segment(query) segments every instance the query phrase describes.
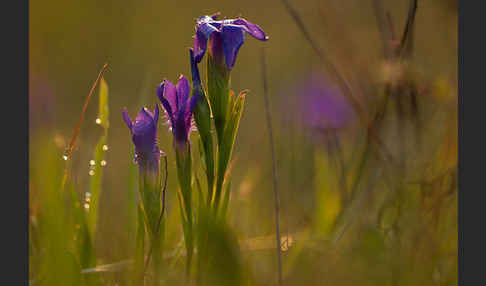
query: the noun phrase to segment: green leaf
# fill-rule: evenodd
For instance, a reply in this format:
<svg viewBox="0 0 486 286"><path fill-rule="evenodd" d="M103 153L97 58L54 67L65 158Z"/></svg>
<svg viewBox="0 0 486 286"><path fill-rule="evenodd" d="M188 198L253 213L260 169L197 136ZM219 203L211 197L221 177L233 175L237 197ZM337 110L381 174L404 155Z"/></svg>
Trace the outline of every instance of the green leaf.
<svg viewBox="0 0 486 286"><path fill-rule="evenodd" d="M90 173L91 177L90 182L90 195L86 197L86 202L89 206L88 213L88 226L91 237L94 237L96 229L97 216L98 212L99 199L102 187L103 173L104 166L106 165L106 151L109 122L108 117L109 117L108 96L108 86L103 77L100 82L99 95L99 104L98 119L101 119L100 125L104 128L104 133L99 139L94 151L94 165L90 165Z"/></svg>
<svg viewBox="0 0 486 286"><path fill-rule="evenodd" d="M233 149L244 105L246 92L241 92L238 96L234 101L231 112L230 117L226 125L223 139L222 143L219 147L218 158L218 174L216 186L215 206L217 209L219 202L220 198L225 175L226 171Z"/></svg>
<svg viewBox="0 0 486 286"><path fill-rule="evenodd" d="M94 165L90 167L90 189L89 196L87 193L85 196L85 203L89 205L88 214L88 226L91 236L94 237L95 232L96 228L97 218L98 211L99 199L102 187L103 171L102 161L105 161L105 151L103 150L103 146L106 145L106 135L103 135L99 140L95 148L94 155Z"/></svg>
<svg viewBox="0 0 486 286"><path fill-rule="evenodd" d="M109 114L108 99L108 95L109 93L108 86L103 77L100 82L99 93L99 106L98 117L101 121L100 123L104 129L110 128L109 127Z"/></svg>

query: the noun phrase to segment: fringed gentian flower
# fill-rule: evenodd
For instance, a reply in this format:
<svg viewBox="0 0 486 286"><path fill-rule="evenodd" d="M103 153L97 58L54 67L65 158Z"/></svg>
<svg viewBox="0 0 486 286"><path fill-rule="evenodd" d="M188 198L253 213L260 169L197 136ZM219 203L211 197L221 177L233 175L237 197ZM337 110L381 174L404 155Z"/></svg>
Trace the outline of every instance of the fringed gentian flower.
<svg viewBox="0 0 486 286"><path fill-rule="evenodd" d="M139 170L140 176L139 185L141 205L138 215L143 219L145 227L141 225L138 225L147 231L143 233L137 232L137 240L143 240L146 232L149 236L150 240L150 245L153 255L153 265L156 270L160 267L160 262L162 258L161 241L162 237L159 232L161 209L161 189L159 171L161 152L157 143L157 127L159 116L159 109L157 104L153 113L146 108L144 108L139 112L134 121L131 120L126 110L122 111L123 118L129 129L132 135L132 140L135 146L135 161L139 166ZM137 246L136 267L136 272L135 277L140 277L143 273L144 257L143 248Z"/></svg>
<svg viewBox="0 0 486 286"><path fill-rule="evenodd" d="M192 235L193 221L191 195L192 191L191 186L192 171L191 170L191 157L189 139L189 134L192 128L192 123L193 111L198 101L199 93L195 93L189 99L189 94L191 90L188 80L181 74L176 86L166 79L159 85L156 92L165 110L171 126L172 133L173 133L177 172L182 195L181 202L184 206L183 210L185 214L183 217L184 233L187 255L187 270L189 274L193 251L193 233Z"/></svg>
<svg viewBox="0 0 486 286"><path fill-rule="evenodd" d="M158 87L156 92L158 97L162 103L168 117L173 135L176 147L181 147L187 145L190 131L193 129L192 120L193 111L199 97L197 93L189 99L189 94L191 90L188 80L182 75L181 75L175 87L169 80L164 79Z"/></svg>
<svg viewBox="0 0 486 286"><path fill-rule="evenodd" d="M135 146L135 162L139 165L141 174L145 172L145 170L149 171L157 176L159 169L161 153L157 143L157 126L159 115L159 108L156 106L153 113L146 108L142 108L133 122L130 118L125 108L122 111L123 118L129 129L132 135L132 140Z"/></svg>
<svg viewBox="0 0 486 286"><path fill-rule="evenodd" d="M268 38L260 27L242 18L234 19L217 20L220 14L216 14L212 16L205 16L198 18L194 40L194 44L195 58L197 63L201 62L207 48L207 43L209 39L209 52L216 62L223 64L223 55L228 70L231 70L235 63L236 57L239 49L245 40L245 33L249 34L255 38L262 41L268 40Z"/></svg>

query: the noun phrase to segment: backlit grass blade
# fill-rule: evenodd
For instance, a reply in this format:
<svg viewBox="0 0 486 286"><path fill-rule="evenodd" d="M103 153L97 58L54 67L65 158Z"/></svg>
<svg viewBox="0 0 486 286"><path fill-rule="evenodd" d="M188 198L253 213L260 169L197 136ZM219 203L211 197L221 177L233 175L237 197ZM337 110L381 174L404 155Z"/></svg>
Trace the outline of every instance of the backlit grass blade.
<svg viewBox="0 0 486 286"><path fill-rule="evenodd" d="M103 134L100 138L95 148L94 155L94 159L90 163L89 175L91 176L90 185L90 189L89 196L87 193L85 198L88 212L88 227L91 235L94 239L94 234L96 229L96 225L98 212L99 199L102 187L103 174L103 170L106 164L106 152L108 149L107 140L109 124L108 116L109 117L108 93L109 94L107 82L102 78L100 83L99 94L99 107L98 118L96 119L96 123L103 127Z"/></svg>

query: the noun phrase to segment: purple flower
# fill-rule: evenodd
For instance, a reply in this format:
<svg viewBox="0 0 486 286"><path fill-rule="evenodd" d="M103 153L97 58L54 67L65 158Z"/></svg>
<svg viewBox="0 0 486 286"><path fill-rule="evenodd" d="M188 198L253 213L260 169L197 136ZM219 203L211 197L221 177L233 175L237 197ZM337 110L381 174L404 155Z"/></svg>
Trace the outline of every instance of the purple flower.
<svg viewBox="0 0 486 286"><path fill-rule="evenodd" d="M164 79L158 87L156 92L158 97L162 103L170 122L172 133L173 133L176 145L183 145L187 143L189 138L189 134L192 129L192 120L193 110L197 102L199 95L197 93L189 99L190 88L188 80L182 75L181 75L175 87L169 80Z"/></svg>
<svg viewBox="0 0 486 286"><path fill-rule="evenodd" d="M210 53L215 59L221 63L223 59L223 54L228 70L230 70L234 66L237 54L239 49L244 42L245 38L245 33L248 33L255 38L262 41L268 40L268 38L260 27L242 18L223 20L217 20L219 13L212 16L205 16L201 17L197 20L196 33L194 39L194 47L196 62L199 63L203 58L207 48L207 43L209 39Z"/></svg>
<svg viewBox="0 0 486 286"><path fill-rule="evenodd" d="M355 117L354 111L349 103L339 89L327 80L325 77L315 74L309 79L305 80L299 92L300 100L302 104L304 122L309 128L324 131L332 129L339 129L343 128L351 122Z"/></svg>
<svg viewBox="0 0 486 286"><path fill-rule="evenodd" d="M146 108L142 108L133 122L130 118L125 108L122 111L123 118L129 129L132 135L132 140L135 146L135 161L141 168L141 170L147 168L151 170L158 171L158 168L160 160L160 150L157 143L157 126L159 115L159 110L157 105L156 105L153 113Z"/></svg>

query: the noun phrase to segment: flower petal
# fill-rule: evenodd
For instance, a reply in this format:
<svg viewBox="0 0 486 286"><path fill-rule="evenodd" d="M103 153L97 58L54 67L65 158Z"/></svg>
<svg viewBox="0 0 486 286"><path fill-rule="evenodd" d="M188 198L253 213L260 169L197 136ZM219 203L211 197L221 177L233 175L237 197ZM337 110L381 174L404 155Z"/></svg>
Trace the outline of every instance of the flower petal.
<svg viewBox="0 0 486 286"><path fill-rule="evenodd" d="M163 97L162 97L160 98L159 98L165 110L165 112L169 119L171 123L171 125L173 125L175 124L174 115L171 109L170 103Z"/></svg>
<svg viewBox="0 0 486 286"><path fill-rule="evenodd" d="M189 97L190 87L189 83L187 79L184 75L181 75L178 81L176 86L177 96L177 110L181 109L181 106L183 102L187 101L188 97Z"/></svg>
<svg viewBox="0 0 486 286"><path fill-rule="evenodd" d="M207 49L207 41L208 39L201 33L197 31L196 32L196 36L195 34L194 41L195 59L197 63L200 63Z"/></svg>
<svg viewBox="0 0 486 286"><path fill-rule="evenodd" d="M177 108L177 98L176 89L174 85L169 81L165 79L164 79L157 89L156 93L160 100L163 104L165 109L169 114L169 116L173 116L171 115L176 112ZM164 104L165 100L167 104Z"/></svg>
<svg viewBox="0 0 486 286"><path fill-rule="evenodd" d="M200 23L198 19L198 25L196 29L196 34L194 38L194 44L195 58L197 63L200 63L207 49L207 42L210 35L214 32L218 32L221 24L217 23L213 23L216 25L213 25L204 20ZM212 19L208 17L210 21Z"/></svg>
<svg viewBox="0 0 486 286"><path fill-rule="evenodd" d="M159 117L159 111L158 104L156 104L154 110L154 118L153 118L155 125L157 125Z"/></svg>
<svg viewBox="0 0 486 286"><path fill-rule="evenodd" d="M232 24L244 26L245 27L245 31L255 38L259 40L264 41L270 39L265 34L263 30L257 25L250 22L245 19L241 18L232 21Z"/></svg>
<svg viewBox="0 0 486 286"><path fill-rule="evenodd" d="M208 16L212 18L212 20L217 20L219 17L221 13L219 12L215 12L217 13L212 14L214 15Z"/></svg>
<svg viewBox="0 0 486 286"><path fill-rule="evenodd" d="M238 51L242 44L244 43L245 37L244 29L242 27L235 25L223 25L222 30L223 46L226 63L230 71L233 66L235 62Z"/></svg>
<svg viewBox="0 0 486 286"><path fill-rule="evenodd" d="M139 135L148 134L154 130L155 126L152 113L147 109L146 108L142 108L140 112L138 114L133 125L133 134Z"/></svg>
<svg viewBox="0 0 486 286"><path fill-rule="evenodd" d="M200 95L199 90L196 89L192 97L189 99L188 104L186 107L185 116L185 121L187 130L189 130L191 124L191 120L193 112L194 109L196 105Z"/></svg>
<svg viewBox="0 0 486 286"><path fill-rule="evenodd" d="M192 113L193 113L195 107L200 96L200 95L199 91L196 91L193 96L189 99L189 112Z"/></svg>
<svg viewBox="0 0 486 286"><path fill-rule="evenodd" d="M175 117L175 124L173 124L173 131L175 139L178 142L183 142L187 141L187 133L185 121L187 108L186 107L188 102L187 101L182 104L181 109L179 109Z"/></svg>
<svg viewBox="0 0 486 286"><path fill-rule="evenodd" d="M196 86L201 86L201 83L200 76L197 64L195 58L194 54L194 50L191 48L189 49L190 57L190 63L191 67L192 79L193 88L198 87Z"/></svg>
<svg viewBox="0 0 486 286"><path fill-rule="evenodd" d="M122 116L126 124L130 130L131 132L132 128L132 124L133 125L130 117L129 116L127 111L126 108L123 108L122 112Z"/></svg>

